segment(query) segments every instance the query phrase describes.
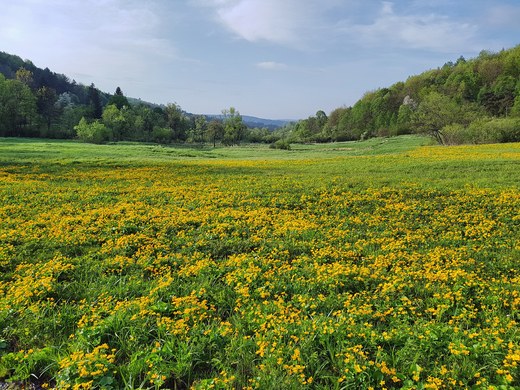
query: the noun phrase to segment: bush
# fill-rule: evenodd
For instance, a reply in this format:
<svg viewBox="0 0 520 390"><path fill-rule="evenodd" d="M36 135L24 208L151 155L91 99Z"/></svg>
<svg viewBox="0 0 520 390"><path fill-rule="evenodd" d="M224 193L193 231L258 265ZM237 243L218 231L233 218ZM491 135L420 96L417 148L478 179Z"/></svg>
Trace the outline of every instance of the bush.
<svg viewBox="0 0 520 390"><path fill-rule="evenodd" d="M489 119L490 118L473 122L467 127L473 137L473 143L484 143L515 142L520 140L520 120L516 118L497 118Z"/></svg>
<svg viewBox="0 0 520 390"><path fill-rule="evenodd" d="M445 126L442 130L443 139L445 145L455 145L475 143L472 135L469 129L460 124L452 124Z"/></svg>
<svg viewBox="0 0 520 390"><path fill-rule="evenodd" d="M270 148L275 149L291 150L290 144L289 142L280 139L275 142L271 144L270 143Z"/></svg>
<svg viewBox="0 0 520 390"><path fill-rule="evenodd" d="M154 127L152 134L152 139L154 142L161 143L171 143L174 137L174 135L172 129L168 128L158 127Z"/></svg>
<svg viewBox="0 0 520 390"><path fill-rule="evenodd" d="M495 143L516 142L520 142L520 118L487 118L472 122L469 126L465 127L459 124L454 124L446 126L442 129L442 132L445 144L449 144L453 145L460 144L476 144Z"/></svg>
<svg viewBox="0 0 520 390"><path fill-rule="evenodd" d="M78 137L83 141L98 144L106 143L108 141L112 138L112 131L104 125L104 124L97 120L89 124L83 116L78 125L74 127Z"/></svg>
<svg viewBox="0 0 520 390"><path fill-rule="evenodd" d="M520 118L498 118L492 120L486 124L485 128L498 134L498 142L520 142Z"/></svg>

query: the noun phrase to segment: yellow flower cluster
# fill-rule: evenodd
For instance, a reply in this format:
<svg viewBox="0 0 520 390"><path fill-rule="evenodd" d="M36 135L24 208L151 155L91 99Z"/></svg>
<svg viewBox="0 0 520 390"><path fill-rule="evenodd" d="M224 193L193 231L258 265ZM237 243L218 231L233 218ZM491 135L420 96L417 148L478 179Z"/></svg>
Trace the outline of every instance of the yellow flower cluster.
<svg viewBox="0 0 520 390"><path fill-rule="evenodd" d="M1 374L7 379L48 366L47 386L75 388L266 388L278 384L280 388L418 388L445 389L466 386L519 386L520 338L518 331L520 307L520 191L517 185L492 186L493 173L486 176L491 184L448 187L409 177L407 181L365 177L372 171L394 174L397 166L459 164L499 161L518 163L518 146L472 146L457 148L421 148L406 155L277 161L233 160L187 160L131 166L93 163L86 167L61 166L0 168L0 330ZM56 356L45 356L19 351L38 351L56 345ZM352 163L361 168L368 163L364 176L348 170Z"/></svg>
<svg viewBox="0 0 520 390"><path fill-rule="evenodd" d="M105 375L111 375L109 371L113 368L115 361L115 355L116 349L110 349L106 343L97 346L90 352L77 351L64 358L59 362L59 366L63 379L59 380L57 384L59 388L68 389L87 389L96 388L95 384L96 379ZM74 385L67 379L76 377Z"/></svg>

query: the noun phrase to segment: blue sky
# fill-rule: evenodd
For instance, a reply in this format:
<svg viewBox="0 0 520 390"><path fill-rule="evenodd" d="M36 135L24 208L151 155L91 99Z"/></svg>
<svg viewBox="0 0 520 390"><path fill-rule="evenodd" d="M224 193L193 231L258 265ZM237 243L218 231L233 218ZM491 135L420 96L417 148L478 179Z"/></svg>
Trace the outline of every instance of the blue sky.
<svg viewBox="0 0 520 390"><path fill-rule="evenodd" d="M404 0L386 1L352 0L17 0L4 2L0 16L0 50L32 60L38 67L47 67L85 84L95 83L101 90L113 93L118 85L126 95L157 103L175 102L188 112L211 114L234 105L242 114L277 119L302 119L322 110L328 113L336 107L353 105L365 92L404 80L409 76L456 60L459 56L474 57L482 50L496 51L520 44L520 0Z"/></svg>

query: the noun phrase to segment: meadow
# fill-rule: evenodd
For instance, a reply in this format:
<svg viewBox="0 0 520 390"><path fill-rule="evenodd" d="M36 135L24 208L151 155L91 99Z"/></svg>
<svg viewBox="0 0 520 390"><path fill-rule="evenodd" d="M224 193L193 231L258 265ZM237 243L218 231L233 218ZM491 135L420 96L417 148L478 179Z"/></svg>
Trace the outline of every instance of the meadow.
<svg viewBox="0 0 520 390"><path fill-rule="evenodd" d="M255 145L225 148L165 146L136 144L89 145L68 141L0 139L0 382L34 383L43 388L74 389L393 389L520 389L520 147L519 143L452 147L433 146L427 137L404 136L393 138L322 145L295 145L288 152Z"/></svg>

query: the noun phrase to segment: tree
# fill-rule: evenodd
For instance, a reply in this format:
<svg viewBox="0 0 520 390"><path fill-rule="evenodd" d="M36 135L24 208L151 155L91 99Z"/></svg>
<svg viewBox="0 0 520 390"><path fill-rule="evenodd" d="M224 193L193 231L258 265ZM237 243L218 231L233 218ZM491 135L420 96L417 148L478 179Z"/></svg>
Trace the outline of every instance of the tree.
<svg viewBox="0 0 520 390"><path fill-rule="evenodd" d="M327 123L324 129L324 135L329 137L332 141L344 141L352 139L349 132L349 122L351 117L352 107L342 107L332 111L329 116Z"/></svg>
<svg viewBox="0 0 520 390"><path fill-rule="evenodd" d="M92 82L88 90L88 96L90 111L90 118L95 119L100 119L102 116L102 106L99 91L95 86Z"/></svg>
<svg viewBox="0 0 520 390"><path fill-rule="evenodd" d="M511 109L510 115L516 117L520 117L520 86L520 84L518 89L519 91L517 93L513 107Z"/></svg>
<svg viewBox="0 0 520 390"><path fill-rule="evenodd" d="M5 136L34 136L34 124L36 123L37 113L36 98L28 86L17 80L6 80L3 75L0 75L0 135Z"/></svg>
<svg viewBox="0 0 520 390"><path fill-rule="evenodd" d="M516 89L517 80L514 77L501 75L497 78L492 86L482 88L479 94L479 101L488 111L492 116L507 116L515 103Z"/></svg>
<svg viewBox="0 0 520 390"><path fill-rule="evenodd" d="M32 87L33 83L33 73L25 68L21 66L16 72L16 80L20 81L22 83L30 88Z"/></svg>
<svg viewBox="0 0 520 390"><path fill-rule="evenodd" d="M206 135L209 141L212 142L214 147L216 146L216 142L222 140L224 135L224 126L223 124L220 120L214 119L208 123Z"/></svg>
<svg viewBox="0 0 520 390"><path fill-rule="evenodd" d="M277 137L272 135L268 128L264 127L262 128L254 127L256 128L249 129L247 136L247 141L253 143L258 143L265 142L270 143L274 142L280 138Z"/></svg>
<svg viewBox="0 0 520 390"><path fill-rule="evenodd" d="M102 120L105 125L112 130L113 136L116 141L124 139L128 129L127 127L128 125L124 114L125 108L119 110L114 103L105 107L102 116Z"/></svg>
<svg viewBox="0 0 520 390"><path fill-rule="evenodd" d="M190 137L192 142L203 142L205 138L205 134L208 126L206 118L204 115L199 115L194 118L195 125L192 127L191 132L191 137Z"/></svg>
<svg viewBox="0 0 520 390"><path fill-rule="evenodd" d="M114 105L119 109L121 109L126 106L126 107L130 107L130 105L126 97L124 96L122 91L120 87L117 87L114 95L110 97L109 102L108 100L108 105Z"/></svg>
<svg viewBox="0 0 520 390"><path fill-rule="evenodd" d="M89 124L83 116L78 125L74 127L76 131L79 138L85 142L100 144L104 143L110 140L112 135L110 130L104 124L97 120Z"/></svg>
<svg viewBox="0 0 520 390"><path fill-rule="evenodd" d="M224 143L228 145L232 145L239 144L243 136L246 127L238 110L231 106L229 110L225 109L221 111L224 119L224 135L223 139Z"/></svg>
<svg viewBox="0 0 520 390"><path fill-rule="evenodd" d="M405 134L410 133L411 129L411 119L414 113L414 109L412 105L403 103L400 107L398 112L397 121L397 134Z"/></svg>
<svg viewBox="0 0 520 390"><path fill-rule="evenodd" d="M78 124L82 117L86 117L88 114L88 107L83 105L67 105L62 109L60 117L58 118L56 128L53 132L53 136L57 138L73 138L77 135L74 127Z"/></svg>
<svg viewBox="0 0 520 390"><path fill-rule="evenodd" d="M188 120L184 114L180 106L174 103L169 103L164 110L166 117L167 126L172 130L173 134L173 139L179 141L184 141L186 138L186 134L188 127Z"/></svg>
<svg viewBox="0 0 520 390"><path fill-rule="evenodd" d="M166 126L162 112L161 114L157 113L148 106L141 104L132 108L133 114L133 123L134 133L137 139L146 141L150 141L154 126L162 127Z"/></svg>
<svg viewBox="0 0 520 390"><path fill-rule="evenodd" d="M68 107L71 107L76 105L79 104L79 100L77 96L69 92L65 92L61 94L57 97L57 100L55 104L56 104L59 109L62 110Z"/></svg>
<svg viewBox="0 0 520 390"><path fill-rule="evenodd" d="M412 124L417 132L420 132L428 134L434 137L440 144L444 144L442 130L446 126L455 123L460 123L459 120L460 109L458 104L447 96L436 92L432 92L427 95L419 105L417 109L412 116Z"/></svg>
<svg viewBox="0 0 520 390"><path fill-rule="evenodd" d="M327 122L328 119L326 114L323 110L319 110L318 112L317 110L315 117L316 117L317 125L320 129L320 131L321 131Z"/></svg>
<svg viewBox="0 0 520 390"><path fill-rule="evenodd" d="M56 105L57 99L58 98L55 90L44 86L37 90L36 97L37 95L37 104L38 112L44 120L47 127L47 132L51 131L50 130L52 121L57 118L59 113L58 108Z"/></svg>

